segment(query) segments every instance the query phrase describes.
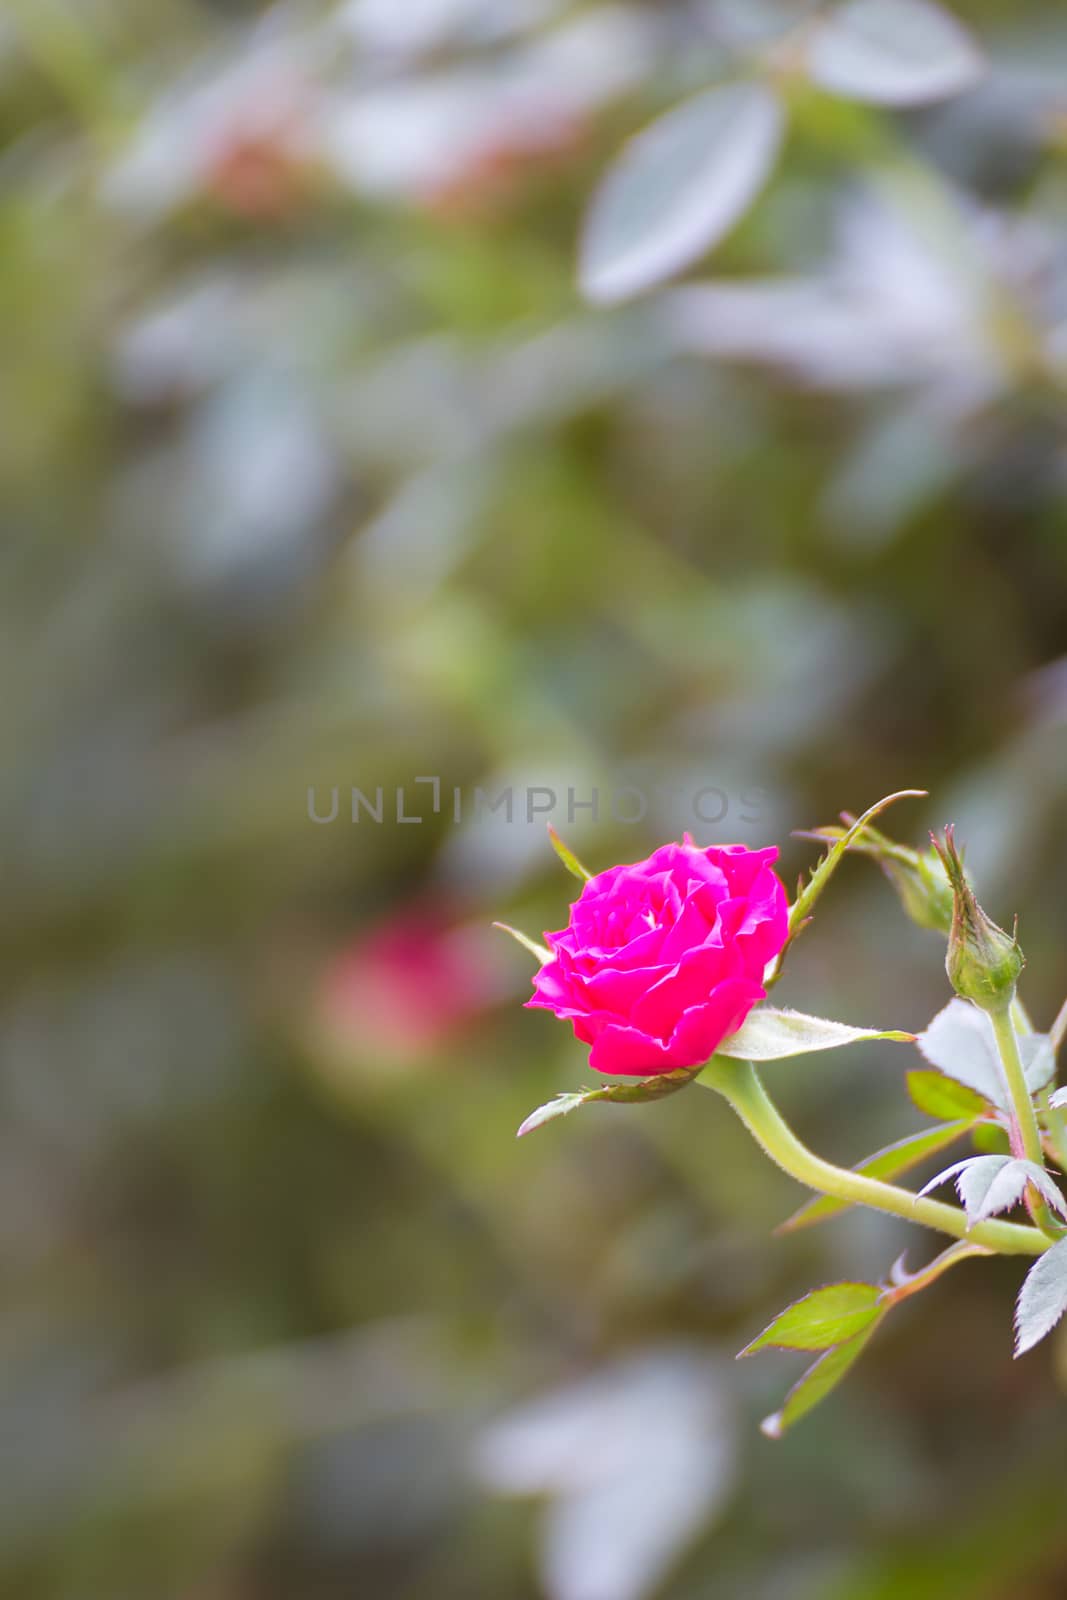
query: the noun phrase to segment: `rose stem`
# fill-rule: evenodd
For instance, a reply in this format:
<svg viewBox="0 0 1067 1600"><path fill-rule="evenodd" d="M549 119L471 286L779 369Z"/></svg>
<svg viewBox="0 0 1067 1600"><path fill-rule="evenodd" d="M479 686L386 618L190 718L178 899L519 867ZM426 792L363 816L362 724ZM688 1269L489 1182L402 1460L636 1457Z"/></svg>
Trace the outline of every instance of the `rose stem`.
<svg viewBox="0 0 1067 1600"><path fill-rule="evenodd" d="M1044 1170L1045 1164L1044 1149L1039 1126L1019 1050L1017 1035L1009 1006L989 1013L1013 1110L1012 1144L1020 1147L1014 1151ZM1067 1230L1054 1218L1047 1202L1031 1184L1027 1187L1027 1204L1034 1221L1053 1238L1062 1237Z"/></svg>
<svg viewBox="0 0 1067 1600"><path fill-rule="evenodd" d="M721 1092L764 1150L782 1169L808 1187L847 1202L865 1205L1005 1254L1041 1255L1052 1242L1034 1227L988 1220L969 1228L964 1212L955 1207L913 1194L895 1186L834 1165L815 1155L796 1137L769 1098L752 1064L717 1057L699 1081Z"/></svg>

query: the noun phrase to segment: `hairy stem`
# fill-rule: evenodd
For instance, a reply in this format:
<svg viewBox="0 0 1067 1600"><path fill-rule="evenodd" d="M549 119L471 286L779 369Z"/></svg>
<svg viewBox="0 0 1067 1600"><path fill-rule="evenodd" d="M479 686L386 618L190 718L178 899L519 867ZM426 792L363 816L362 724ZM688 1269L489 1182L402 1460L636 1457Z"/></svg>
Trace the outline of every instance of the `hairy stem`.
<svg viewBox="0 0 1067 1600"><path fill-rule="evenodd" d="M1018 1143L1019 1148L1016 1152L1041 1168L1045 1167L1045 1152L1036 1113L1019 1050L1016 1031L1010 1007L989 1013L1000 1056L1003 1073L1013 1109L1013 1146ZM1052 1239L1064 1236L1064 1228L1054 1217L1047 1202L1030 1184L1027 1189L1027 1205L1034 1220Z"/></svg>
<svg viewBox="0 0 1067 1600"><path fill-rule="evenodd" d="M1037 1119L1019 1051L1015 1027L1009 1008L989 1013L1000 1056L1004 1078L1011 1102L1020 1148L1018 1153L1040 1166L1044 1166L1044 1155Z"/></svg>
<svg viewBox="0 0 1067 1600"><path fill-rule="evenodd" d="M752 1064L716 1057L698 1081L721 1092L764 1150L781 1168L807 1187L850 1203L865 1205L1004 1254L1040 1255L1050 1246L1051 1240L1035 1228L991 1220L968 1227L964 1213L956 1207L913 1194L895 1186L837 1166L815 1155L797 1138L769 1098Z"/></svg>

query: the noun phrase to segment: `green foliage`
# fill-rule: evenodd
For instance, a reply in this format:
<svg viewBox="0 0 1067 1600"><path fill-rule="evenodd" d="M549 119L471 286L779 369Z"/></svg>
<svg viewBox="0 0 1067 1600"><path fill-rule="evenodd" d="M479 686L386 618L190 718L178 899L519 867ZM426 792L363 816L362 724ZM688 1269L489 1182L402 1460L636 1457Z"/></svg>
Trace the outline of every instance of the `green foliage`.
<svg viewBox="0 0 1067 1600"><path fill-rule="evenodd" d="M886 1312L882 1289L871 1283L842 1283L815 1290L782 1313L761 1335L740 1353L744 1357L766 1348L773 1348L824 1352L790 1390L781 1409L762 1421L762 1432L776 1440L824 1399L846 1375L867 1344Z"/></svg>
<svg viewBox="0 0 1067 1600"><path fill-rule="evenodd" d="M875 1331L878 1322L873 1322L852 1337L826 1350L789 1392L781 1409L766 1418L761 1425L763 1432L772 1439L777 1439L821 1402L843 1379L861 1354Z"/></svg>
<svg viewBox="0 0 1067 1600"><path fill-rule="evenodd" d="M954 1121L960 1117L975 1118L990 1114L990 1103L984 1096L938 1071L921 1069L909 1070L906 1076L908 1092L916 1107L928 1115L947 1121Z"/></svg>
<svg viewBox="0 0 1067 1600"><path fill-rule="evenodd" d="M850 1025L785 1009L762 1005L752 1011L741 1028L719 1046L718 1053L732 1059L756 1062L776 1060L872 1040L912 1043L915 1036L898 1030L883 1031Z"/></svg>
<svg viewBox="0 0 1067 1600"><path fill-rule="evenodd" d="M805 1350L824 1350L844 1342L876 1322L881 1314L881 1292L876 1285L865 1283L841 1283L814 1290L786 1309L754 1340L739 1353L746 1357L766 1348Z"/></svg>

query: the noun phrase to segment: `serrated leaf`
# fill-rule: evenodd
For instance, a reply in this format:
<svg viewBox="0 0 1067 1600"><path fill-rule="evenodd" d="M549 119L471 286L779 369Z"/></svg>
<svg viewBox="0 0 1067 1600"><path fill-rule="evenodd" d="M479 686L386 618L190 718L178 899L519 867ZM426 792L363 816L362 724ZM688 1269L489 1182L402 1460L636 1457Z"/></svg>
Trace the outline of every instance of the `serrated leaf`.
<svg viewBox="0 0 1067 1600"><path fill-rule="evenodd" d="M1013 1157L1001 1155L983 1155L969 1157L948 1167L931 1179L919 1192L920 1196L925 1195L948 1181L953 1180L969 1223L976 1221L981 1208L995 1179L1006 1169L1013 1165Z"/></svg>
<svg viewBox="0 0 1067 1600"><path fill-rule="evenodd" d="M734 1059L755 1062L764 1062L871 1040L889 1040L897 1042L914 1042L914 1035L895 1030L888 1031L852 1026L829 1019L822 1019L784 1008L757 1006L737 1032L719 1044L715 1053Z"/></svg>
<svg viewBox="0 0 1067 1600"><path fill-rule="evenodd" d="M1067 1202L1053 1176L1045 1169L1032 1162L1025 1163L1031 1170L1030 1181L1051 1207L1063 1216L1067 1216Z"/></svg>
<svg viewBox="0 0 1067 1600"><path fill-rule="evenodd" d="M1059 1191L1043 1169L1032 1162L1009 1158L1008 1163L993 1178L986 1191L984 1199L976 1209L972 1208L975 1221L980 1221L1009 1209L1021 1202L1030 1183L1051 1203L1062 1211L1064 1203ZM1004 1160L1001 1156L975 1159Z"/></svg>
<svg viewBox="0 0 1067 1600"><path fill-rule="evenodd" d="M600 303L617 303L664 281L697 260L732 228L768 178L781 142L784 118L779 98L762 83L737 83L711 88L670 110L629 141L596 192L587 215L580 251L580 289L590 300Z"/></svg>
<svg viewBox="0 0 1067 1600"><path fill-rule="evenodd" d="M1033 1266L1025 1279L1017 1301L1015 1320L1017 1338L1015 1352L1017 1358L1036 1346L1057 1324L1067 1308L1067 1238L1052 1246Z"/></svg>
<svg viewBox="0 0 1067 1600"><path fill-rule="evenodd" d="M805 1373L789 1392L782 1408L762 1422L761 1430L768 1438L777 1439L826 1397L846 1375L871 1338L881 1318L879 1317L855 1336L825 1352Z"/></svg>
<svg viewBox="0 0 1067 1600"><path fill-rule="evenodd" d="M540 964L544 965L553 959L553 954L548 948L538 943L520 930L500 921L495 921L492 926L508 934L537 959Z"/></svg>
<svg viewBox="0 0 1067 1600"><path fill-rule="evenodd" d="M953 1177L968 1220L971 1225L1011 1208L1023 1199L1028 1185L1032 1185L1053 1207L1063 1213L1067 1210L1067 1203L1051 1176L1035 1163L1007 1155L991 1154L971 1157L955 1164L938 1175L919 1192L923 1195Z"/></svg>
<svg viewBox="0 0 1067 1600"><path fill-rule="evenodd" d="M549 824L547 830L552 847L560 861L572 875L584 883L589 881L592 875L564 842L552 824Z"/></svg>
<svg viewBox="0 0 1067 1600"><path fill-rule="evenodd" d="M1011 1110L991 1021L986 1014L966 1000L953 998L915 1041L924 1058L948 1077L973 1089L1002 1110ZM1055 1061L1048 1035L1024 1034L1019 1036L1019 1049L1028 1086L1034 1094L1050 1082L1055 1070Z"/></svg>
<svg viewBox="0 0 1067 1600"><path fill-rule="evenodd" d="M909 1094L916 1107L928 1115L947 1121L953 1121L962 1118L976 1119L988 1113L991 1108L988 1100L977 1092L935 1070L915 1069L907 1071L906 1081Z"/></svg>
<svg viewBox="0 0 1067 1600"><path fill-rule="evenodd" d="M910 1170L927 1158L945 1149L973 1128L978 1118L972 1116L906 1137L884 1148L857 1165L853 1170L860 1174L888 1181ZM775 1231L780 1233L793 1231L822 1222L851 1208L851 1203L831 1196L822 1196L805 1204Z"/></svg>
<svg viewBox="0 0 1067 1600"><path fill-rule="evenodd" d="M828 14L812 35L806 57L807 73L816 84L845 97L887 106L921 105L939 100L969 88L983 75L984 60L974 38L955 17L929 0L850 0Z"/></svg>
<svg viewBox="0 0 1067 1600"><path fill-rule="evenodd" d="M739 1353L738 1360L766 1348L805 1350L822 1350L847 1340L864 1329L881 1315L881 1291L877 1285L858 1282L847 1282L828 1286L813 1291L786 1309L753 1341Z"/></svg>

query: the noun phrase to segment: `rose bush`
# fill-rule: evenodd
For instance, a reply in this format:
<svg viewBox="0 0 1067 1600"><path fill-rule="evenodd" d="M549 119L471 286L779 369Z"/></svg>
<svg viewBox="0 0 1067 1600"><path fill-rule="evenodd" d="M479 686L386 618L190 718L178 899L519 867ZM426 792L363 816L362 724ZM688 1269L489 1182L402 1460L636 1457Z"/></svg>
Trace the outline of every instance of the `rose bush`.
<svg viewBox="0 0 1067 1600"><path fill-rule="evenodd" d="M763 972L787 941L788 907L784 887L771 867L778 854L776 847L753 850L741 845L700 848L686 835L683 843L663 845L646 860L609 869L589 879L572 908L568 928L545 936L553 956L537 973L529 1006L545 1008L570 1021L579 1040L592 1046L590 1061L594 1070L612 1075L647 1076L693 1066L708 1060L721 1041L740 1027L755 1004L764 999Z"/></svg>
<svg viewBox="0 0 1067 1600"><path fill-rule="evenodd" d="M570 1020L579 1039L590 1045L594 1069L641 1080L558 1094L523 1120L519 1137L595 1102L643 1103L700 1083L722 1096L778 1167L818 1194L783 1226L808 1227L858 1203L947 1235L955 1241L915 1273L898 1260L885 1278L826 1285L786 1308L741 1354L772 1348L812 1350L818 1357L762 1428L777 1439L841 1381L893 1306L929 1286L959 1261L994 1254L1038 1258L1023 1283L1016 1307L1016 1355L1028 1353L1067 1316L1067 1203L1060 1174L1067 1174L1067 1088L1053 1089L1056 1053L1067 1036L1067 1000L1046 1035L1034 1031L1015 989L1025 961L1016 936L998 927L979 906L949 825L926 860L870 826L894 801L925 795L911 789L886 797L858 817L808 834L827 845L823 859L799 885L791 907L772 867L777 850L668 844L644 861L591 876L551 828L550 839L565 867L585 882L567 927L538 945L519 930L498 923L540 961L532 1004ZM780 957L792 933L809 923L816 903L850 848L889 863L905 909L916 923L948 933L946 972L957 995L922 1034L860 1027L767 1004L753 1009L780 974ZM820 1158L797 1138L761 1082L759 1064L867 1040L917 1044L933 1069L908 1072L908 1089L917 1107L937 1120L847 1169ZM1008 1149L965 1157L937 1173L916 1193L891 1181L988 1126ZM963 1209L928 1197L952 1179ZM1023 1205L1030 1224L998 1220Z"/></svg>

